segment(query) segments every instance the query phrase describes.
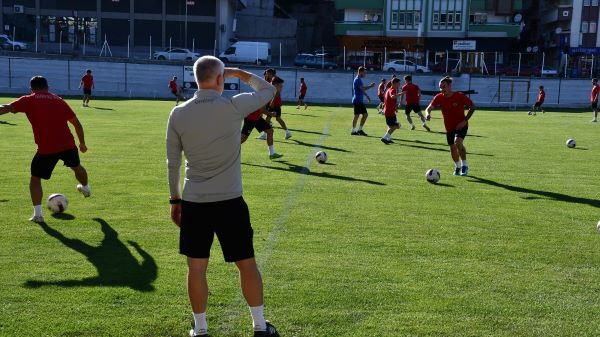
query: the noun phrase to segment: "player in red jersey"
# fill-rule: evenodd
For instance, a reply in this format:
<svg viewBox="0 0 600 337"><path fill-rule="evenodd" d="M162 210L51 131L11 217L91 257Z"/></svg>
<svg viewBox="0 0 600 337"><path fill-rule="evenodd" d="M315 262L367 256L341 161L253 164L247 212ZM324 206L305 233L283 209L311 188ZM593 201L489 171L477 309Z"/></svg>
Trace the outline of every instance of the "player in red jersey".
<svg viewBox="0 0 600 337"><path fill-rule="evenodd" d="M276 76L276 70L271 68L265 70L264 75L265 80L269 82L276 87L276 91L275 96L271 102L266 106L267 114L266 122L272 125L271 121L270 121L272 117L275 117L281 128L285 130L285 139L288 139L292 137L292 135L287 126L285 122L281 117L281 109L282 105L281 92L283 88L284 80ZM267 136L265 132L263 132L256 138L258 139L265 140Z"/></svg>
<svg viewBox="0 0 600 337"><path fill-rule="evenodd" d="M304 106L305 111L307 109L307 105L304 101L305 96L307 91L307 86L305 82L304 78L300 78L300 93L298 101L298 105L296 109L299 109L301 105L305 105Z"/></svg>
<svg viewBox="0 0 600 337"><path fill-rule="evenodd" d="M180 100L185 100L185 99L182 94L182 89L177 84L177 77L173 76L172 80L170 81L168 86L173 95L176 97L176 106L177 106Z"/></svg>
<svg viewBox="0 0 600 337"><path fill-rule="evenodd" d="M418 85L412 83L412 77L413 76L409 75L404 76L405 85L402 87L400 95L400 103L402 104L403 98L406 102L405 107L405 113L407 120L411 126L411 130L415 130L415 126L410 115L411 111L413 111L418 114L422 122L422 126L428 131L431 131L427 125L426 120L421 111L420 102L421 91Z"/></svg>
<svg viewBox="0 0 600 337"><path fill-rule="evenodd" d="M463 143L467 134L468 126L468 121L472 116L475 110L473 103L466 95L460 92L454 92L452 89L452 78L448 77L444 77L439 83L440 93L436 95L426 109L426 120L430 120L432 110L440 105L446 131L447 142L450 147L451 156L455 164L454 175L459 175L464 176L468 175L469 168L467 163L466 150ZM465 106L469 109L466 117L464 112Z"/></svg>
<svg viewBox="0 0 600 337"><path fill-rule="evenodd" d="M537 111L541 110L543 114L544 112L544 111L541 106L544 102L545 98L545 93L544 88L543 86L539 86L539 92L536 101L532 107L532 111L531 109L528 113L528 115L533 115L535 116Z"/></svg>
<svg viewBox="0 0 600 337"><path fill-rule="evenodd" d="M384 114L388 128L387 131L381 139L384 144L388 145L392 143L391 135L394 131L400 127L400 125L397 120L396 114L399 83L401 81L397 78L393 78L391 87L385 92L383 111L384 109Z"/></svg>
<svg viewBox="0 0 600 337"><path fill-rule="evenodd" d="M270 124L262 118L262 114L266 114L268 112L264 108L260 108L249 115L245 118L241 132L241 144L243 144L248 138L254 128L258 131L266 133L266 140L269 150L269 159L276 159L282 157L283 155L276 153L274 148L273 135L273 130Z"/></svg>
<svg viewBox="0 0 600 337"><path fill-rule="evenodd" d="M49 92L47 81L43 76L36 76L31 79L30 84L32 94L24 96L9 104L0 105L0 114L24 112L32 126L35 142L38 147L37 151L31 162L30 193L35 215L29 220L38 223L44 223L41 205L43 194L41 179L49 180L58 160L62 160L65 166L69 167L73 170L78 181L77 189L86 197L90 196L90 189L88 185L88 177L85 168L81 166L77 148L67 122L71 123L75 129L79 142L79 150L83 153L87 152L82 125L72 110L64 100L58 96Z"/></svg>
<svg viewBox="0 0 600 337"><path fill-rule="evenodd" d="M590 100L591 102L591 106L594 113L594 117L592 121L590 122L597 123L598 121L598 95L600 91L600 85L599 87L597 78L593 78L592 81L593 88L592 88Z"/></svg>
<svg viewBox="0 0 600 337"><path fill-rule="evenodd" d="M83 88L84 97L83 100L83 107L88 107L92 92L92 91L95 87L92 74L92 70L91 69L87 69L85 75L81 78L81 82L80 83L79 88Z"/></svg>
<svg viewBox="0 0 600 337"><path fill-rule="evenodd" d="M380 104L378 106L378 110L379 114L384 114L384 110L385 93L387 89L386 86L386 79L382 78L377 90L377 95L380 100Z"/></svg>

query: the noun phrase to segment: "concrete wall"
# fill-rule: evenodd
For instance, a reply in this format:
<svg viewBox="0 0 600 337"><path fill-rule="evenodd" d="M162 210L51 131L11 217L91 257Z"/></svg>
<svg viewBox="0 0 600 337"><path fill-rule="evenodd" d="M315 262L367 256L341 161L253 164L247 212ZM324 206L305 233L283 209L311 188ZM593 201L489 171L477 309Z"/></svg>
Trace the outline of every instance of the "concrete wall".
<svg viewBox="0 0 600 337"><path fill-rule="evenodd" d="M96 96L122 97L173 98L167 87L168 81L175 75L183 79L183 66L177 65L149 64L137 64L133 63L11 58L0 57L0 93L25 94L29 92L29 79L35 75L42 75L48 78L51 90L61 95L80 95L82 91L78 88L81 77L87 68L92 68L96 87L92 94ZM525 107L532 105L536 98L539 86L544 85L546 93L545 107L578 108L588 108L591 83L589 79L574 79L483 77L472 77L466 75L454 78L454 90L475 90L471 97L478 106L487 107L508 107L514 105ZM299 78L304 77L308 87L306 102L317 103L351 104L352 82L355 75L353 71L325 70L311 70L291 68L276 69L279 76L285 80L282 97L284 101L295 102L298 96ZM440 75L414 75L413 80L422 90L437 91ZM367 84L371 82L379 83L382 77L389 78L389 73L369 72L364 81ZM265 67L242 67L261 76ZM367 91L373 100L372 105L377 104L376 88ZM426 105L432 97L423 95L422 105ZM240 91L250 91L249 87L242 85Z"/></svg>

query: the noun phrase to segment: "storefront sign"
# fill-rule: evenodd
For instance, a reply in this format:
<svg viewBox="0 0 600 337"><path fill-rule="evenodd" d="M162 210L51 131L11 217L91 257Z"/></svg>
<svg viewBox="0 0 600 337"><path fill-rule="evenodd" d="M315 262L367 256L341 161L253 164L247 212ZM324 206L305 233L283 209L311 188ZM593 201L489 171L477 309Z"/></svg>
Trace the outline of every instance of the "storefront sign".
<svg viewBox="0 0 600 337"><path fill-rule="evenodd" d="M587 54L600 54L600 48L588 47L575 47L569 49L569 54L574 54L578 53Z"/></svg>
<svg viewBox="0 0 600 337"><path fill-rule="evenodd" d="M453 50L466 51L472 51L476 50L476 41L474 40L453 40Z"/></svg>

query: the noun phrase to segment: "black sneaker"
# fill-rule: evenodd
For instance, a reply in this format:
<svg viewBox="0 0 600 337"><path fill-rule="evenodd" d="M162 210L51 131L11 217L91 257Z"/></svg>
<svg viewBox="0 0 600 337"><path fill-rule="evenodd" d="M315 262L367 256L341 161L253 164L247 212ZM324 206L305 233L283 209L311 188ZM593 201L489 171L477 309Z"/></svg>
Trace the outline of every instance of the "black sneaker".
<svg viewBox="0 0 600 337"><path fill-rule="evenodd" d="M453 173L454 176L461 176L461 168L459 167L455 167L455 169Z"/></svg>
<svg viewBox="0 0 600 337"><path fill-rule="evenodd" d="M358 135L367 136L369 136L362 130L358 130L357 133Z"/></svg>
<svg viewBox="0 0 600 337"><path fill-rule="evenodd" d="M354 135L359 135L359 133L355 131L351 132L351 135L356 136Z"/></svg>
<svg viewBox="0 0 600 337"><path fill-rule="evenodd" d="M276 328L268 321L266 321L266 331L254 331L254 337L279 337L279 335Z"/></svg>
<svg viewBox="0 0 600 337"><path fill-rule="evenodd" d="M387 145L391 144L392 143L391 141L384 138L381 138L381 142L382 142Z"/></svg>

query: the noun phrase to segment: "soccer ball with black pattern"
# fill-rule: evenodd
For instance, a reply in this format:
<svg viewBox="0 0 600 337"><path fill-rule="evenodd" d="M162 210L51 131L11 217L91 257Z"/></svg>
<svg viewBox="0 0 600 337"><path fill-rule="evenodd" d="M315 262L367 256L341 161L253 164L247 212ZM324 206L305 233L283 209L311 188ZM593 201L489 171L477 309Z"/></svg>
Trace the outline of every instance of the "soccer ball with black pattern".
<svg viewBox="0 0 600 337"><path fill-rule="evenodd" d="M327 153L323 151L320 151L315 154L315 158L319 163L323 164L327 162L328 158Z"/></svg>
<svg viewBox="0 0 600 337"><path fill-rule="evenodd" d="M440 173L437 169L433 168L431 169L429 169L426 173L426 178L428 182L433 184L437 183L440 179Z"/></svg>
<svg viewBox="0 0 600 337"><path fill-rule="evenodd" d="M576 146L576 141L573 139L568 139L566 142L567 147L571 148L575 148Z"/></svg>
<svg viewBox="0 0 600 337"><path fill-rule="evenodd" d="M56 194L51 194L48 198L47 205L48 209L53 213L62 213L66 210L68 205L68 201L67 199L63 194L55 193Z"/></svg>

